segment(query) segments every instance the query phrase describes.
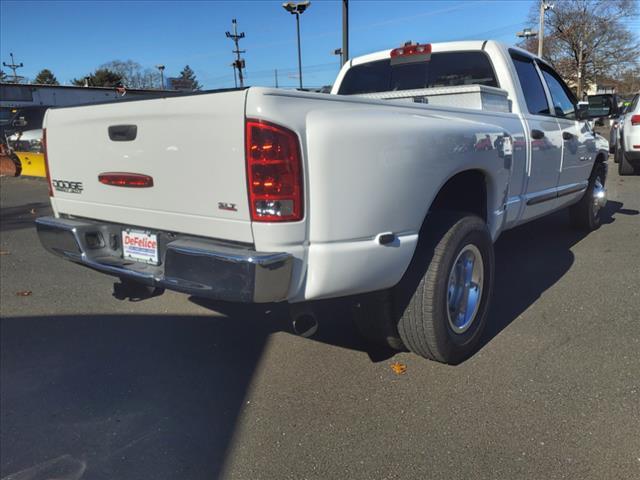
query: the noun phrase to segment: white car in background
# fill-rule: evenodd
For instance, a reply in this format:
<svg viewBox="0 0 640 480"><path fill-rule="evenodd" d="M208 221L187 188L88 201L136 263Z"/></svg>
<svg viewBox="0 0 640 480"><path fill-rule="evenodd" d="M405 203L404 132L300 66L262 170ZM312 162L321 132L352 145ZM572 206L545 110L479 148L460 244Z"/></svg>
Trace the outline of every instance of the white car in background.
<svg viewBox="0 0 640 480"><path fill-rule="evenodd" d="M625 115L620 118L618 128L617 147L615 151L615 160L618 165L618 171L620 175L625 175L640 174L640 93L636 93L630 105L627 109Z"/></svg>

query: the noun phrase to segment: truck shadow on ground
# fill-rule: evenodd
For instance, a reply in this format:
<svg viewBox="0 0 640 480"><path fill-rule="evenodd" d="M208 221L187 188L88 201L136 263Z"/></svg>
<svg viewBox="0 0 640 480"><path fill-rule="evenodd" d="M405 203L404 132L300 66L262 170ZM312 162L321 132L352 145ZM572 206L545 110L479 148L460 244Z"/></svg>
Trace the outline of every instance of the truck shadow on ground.
<svg viewBox="0 0 640 480"><path fill-rule="evenodd" d="M100 479L129 478L177 479L214 479L223 477L222 468L248 387L261 359L269 335L275 330L284 328L277 319L265 321L264 312L245 311L242 320L209 315L180 316L136 315L72 315L1 318L0 325L2 390L0 479L47 480L51 478L71 478L58 471L62 467L51 459L65 457L81 463L86 470L82 478Z"/></svg>
<svg viewBox="0 0 640 480"><path fill-rule="evenodd" d="M40 216L49 215L52 213L51 207L49 201L44 202L34 202L19 206L5 207L0 208L0 232L5 232L34 227L36 218Z"/></svg>
<svg viewBox="0 0 640 480"><path fill-rule="evenodd" d="M567 209L526 224L502 234L495 245L496 273L494 283L493 301L488 314L488 323L480 348L484 347L569 271L574 262L574 255L571 248L587 236L589 232L575 230L571 226ZM615 221L615 215L636 215L640 212L621 208L623 204L616 201L608 201L601 213L602 223L600 228L605 228Z"/></svg>
<svg viewBox="0 0 640 480"><path fill-rule="evenodd" d="M493 301L488 316L488 326L482 339L479 349L484 347L542 295L548 289L564 276L574 263L574 256L570 248L590 234L571 228L567 209L537 220L504 233L495 244L496 268L493 298L501 301ZM373 362L389 360L397 351L368 344L361 339L351 319L351 304L349 299L318 302L319 330L310 340L365 352ZM247 306L191 298L192 302L224 314L241 322L247 311ZM610 200L602 212L602 229L614 222L616 214L639 215L637 210L622 209L623 203ZM286 308L280 304L267 307L278 318L283 319L280 327L292 333L291 327L288 323Z"/></svg>

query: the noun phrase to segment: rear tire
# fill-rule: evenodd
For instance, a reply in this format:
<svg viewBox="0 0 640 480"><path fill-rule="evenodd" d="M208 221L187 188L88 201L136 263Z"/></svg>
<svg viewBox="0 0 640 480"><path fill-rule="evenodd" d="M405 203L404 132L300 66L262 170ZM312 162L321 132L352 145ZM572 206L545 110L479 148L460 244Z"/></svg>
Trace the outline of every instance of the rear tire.
<svg viewBox="0 0 640 480"><path fill-rule="evenodd" d="M397 323L393 314L393 305L390 290L373 292L358 297L357 301L353 308L353 318L355 326L361 336L367 343L381 347L390 348L397 351L405 351L407 350L398 332Z"/></svg>
<svg viewBox="0 0 640 480"><path fill-rule="evenodd" d="M620 152L619 156L618 171L619 175L624 176L628 175L632 175L636 173L638 169L625 158L624 152L620 151L622 149L618 149Z"/></svg>
<svg viewBox="0 0 640 480"><path fill-rule="evenodd" d="M590 178L588 187L580 201L570 207L570 218L573 227L580 230L591 231L595 230L601 226L601 213L602 209L606 204L606 193L604 189L606 178L606 168L604 164L599 163L594 166L592 174ZM605 195L604 202L598 197L600 191Z"/></svg>
<svg viewBox="0 0 640 480"><path fill-rule="evenodd" d="M398 331L403 343L409 350L425 358L445 363L458 364L475 351L486 325L486 318L493 286L494 264L494 253L492 240L485 222L479 217L465 213L443 212L429 215L411 264L401 281L393 290L395 305L399 314Z"/></svg>

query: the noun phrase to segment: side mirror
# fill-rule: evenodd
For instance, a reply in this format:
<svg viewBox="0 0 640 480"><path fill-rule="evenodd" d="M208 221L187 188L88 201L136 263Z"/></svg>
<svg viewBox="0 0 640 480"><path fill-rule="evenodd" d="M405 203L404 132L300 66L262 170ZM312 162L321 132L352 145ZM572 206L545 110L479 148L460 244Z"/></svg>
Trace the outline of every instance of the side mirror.
<svg viewBox="0 0 640 480"><path fill-rule="evenodd" d="M18 118L13 120L12 122L12 126L20 128L21 127L23 127L27 125L27 121L23 118L25 117L20 117Z"/></svg>
<svg viewBox="0 0 640 480"><path fill-rule="evenodd" d="M599 94L597 95L590 95L588 98L588 118L607 117L618 114L617 103L614 96L611 94Z"/></svg>
<svg viewBox="0 0 640 480"><path fill-rule="evenodd" d="M577 105L576 116L577 120L582 121L591 118L589 114L589 104L586 102L579 102Z"/></svg>

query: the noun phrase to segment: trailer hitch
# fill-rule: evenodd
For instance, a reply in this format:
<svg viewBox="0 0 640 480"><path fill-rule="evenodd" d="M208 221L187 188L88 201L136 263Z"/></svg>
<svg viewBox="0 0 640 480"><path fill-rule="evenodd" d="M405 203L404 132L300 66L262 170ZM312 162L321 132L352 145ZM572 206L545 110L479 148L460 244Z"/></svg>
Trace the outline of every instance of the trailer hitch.
<svg viewBox="0 0 640 480"><path fill-rule="evenodd" d="M113 284L113 297L119 300L128 300L132 302L136 302L162 295L165 290L164 288L148 286L137 282L125 279L120 279L120 281Z"/></svg>

